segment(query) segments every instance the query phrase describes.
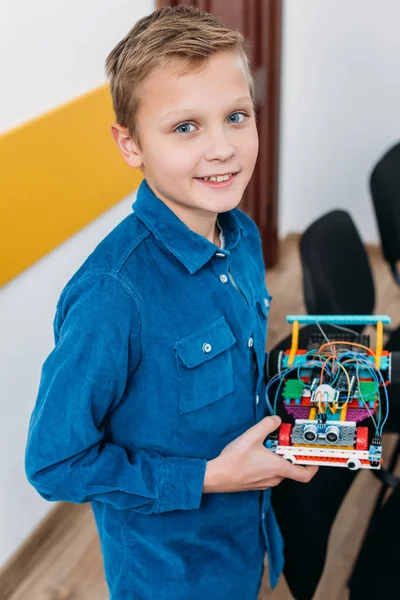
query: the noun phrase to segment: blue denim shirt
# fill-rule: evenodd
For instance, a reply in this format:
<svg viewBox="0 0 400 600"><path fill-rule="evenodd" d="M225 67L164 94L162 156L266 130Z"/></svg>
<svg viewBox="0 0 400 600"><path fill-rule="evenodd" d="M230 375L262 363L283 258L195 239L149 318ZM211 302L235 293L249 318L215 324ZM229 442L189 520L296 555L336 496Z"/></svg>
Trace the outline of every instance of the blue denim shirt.
<svg viewBox="0 0 400 600"><path fill-rule="evenodd" d="M206 461L217 457L224 447L266 415L263 369L269 304L259 232L252 220L238 209L218 215L225 239L224 250L187 228L143 181L132 211L98 246L66 286L59 299L54 325L56 346L43 365L37 401L31 418L26 454L26 476L44 498L52 501L91 502L100 536L106 576L112 600L132 599L143 600L256 600L261 582L264 554L268 552L271 585L275 586L283 565L282 540L270 503L270 493L257 491L220 494L202 494Z"/></svg>

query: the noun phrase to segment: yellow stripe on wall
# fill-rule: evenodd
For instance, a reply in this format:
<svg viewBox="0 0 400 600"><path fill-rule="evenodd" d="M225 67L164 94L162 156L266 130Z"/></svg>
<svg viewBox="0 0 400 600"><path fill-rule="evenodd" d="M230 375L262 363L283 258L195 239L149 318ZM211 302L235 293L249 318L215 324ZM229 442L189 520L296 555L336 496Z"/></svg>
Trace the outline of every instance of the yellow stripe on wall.
<svg viewBox="0 0 400 600"><path fill-rule="evenodd" d="M142 177L140 170L132 170L124 162L112 138L110 127L114 117L108 85L105 85L67 104L0 136L0 254L1 260L0 285L4 284L45 255L138 187Z"/></svg>

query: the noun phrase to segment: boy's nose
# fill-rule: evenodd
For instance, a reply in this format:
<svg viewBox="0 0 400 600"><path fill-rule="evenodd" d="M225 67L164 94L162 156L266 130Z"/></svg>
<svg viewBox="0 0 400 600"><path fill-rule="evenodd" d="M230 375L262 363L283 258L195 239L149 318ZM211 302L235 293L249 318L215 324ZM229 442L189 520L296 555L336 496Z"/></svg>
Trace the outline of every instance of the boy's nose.
<svg viewBox="0 0 400 600"><path fill-rule="evenodd" d="M207 149L205 155L206 160L210 161L217 160L222 161L226 161L232 158L236 153L235 147L230 142L226 135L222 133L218 133L220 134L215 134L209 138Z"/></svg>

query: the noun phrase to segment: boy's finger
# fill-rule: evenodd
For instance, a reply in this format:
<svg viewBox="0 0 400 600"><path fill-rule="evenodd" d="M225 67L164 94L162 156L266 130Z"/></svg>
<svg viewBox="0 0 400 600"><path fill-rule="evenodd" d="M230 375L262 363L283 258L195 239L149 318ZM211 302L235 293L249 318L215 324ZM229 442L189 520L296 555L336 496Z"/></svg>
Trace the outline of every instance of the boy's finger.
<svg viewBox="0 0 400 600"><path fill-rule="evenodd" d="M278 428L281 423L281 419L276 415L270 416L264 418L254 426L247 430L244 435L245 435L253 441L255 442L260 441L264 442L265 438L271 433Z"/></svg>
<svg viewBox="0 0 400 600"><path fill-rule="evenodd" d="M293 465L286 461L288 465L284 476L295 481L303 483L308 483L314 476L317 472L319 468L318 466L308 465L303 466L297 465Z"/></svg>

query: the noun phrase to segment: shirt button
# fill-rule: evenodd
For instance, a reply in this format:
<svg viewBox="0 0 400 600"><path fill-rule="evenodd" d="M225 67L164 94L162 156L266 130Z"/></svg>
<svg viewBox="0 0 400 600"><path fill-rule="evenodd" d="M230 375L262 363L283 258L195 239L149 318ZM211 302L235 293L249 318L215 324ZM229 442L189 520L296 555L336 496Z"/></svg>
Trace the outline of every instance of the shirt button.
<svg viewBox="0 0 400 600"><path fill-rule="evenodd" d="M258 394L256 397L256 403L258 406L259 402L260 399Z"/></svg>
<svg viewBox="0 0 400 600"><path fill-rule="evenodd" d="M211 352L212 348L211 344L207 343L204 343L202 347L203 352L207 353Z"/></svg>
<svg viewBox="0 0 400 600"><path fill-rule="evenodd" d="M220 277L220 281L225 284L226 283L228 282L228 278L225 274L221 274Z"/></svg>
<svg viewBox="0 0 400 600"><path fill-rule="evenodd" d="M226 256L225 254L220 252L216 252L216 254L215 255L220 258L225 258Z"/></svg>
<svg viewBox="0 0 400 600"><path fill-rule="evenodd" d="M253 337L250 337L248 341L248 347L251 348L253 347L254 342Z"/></svg>

